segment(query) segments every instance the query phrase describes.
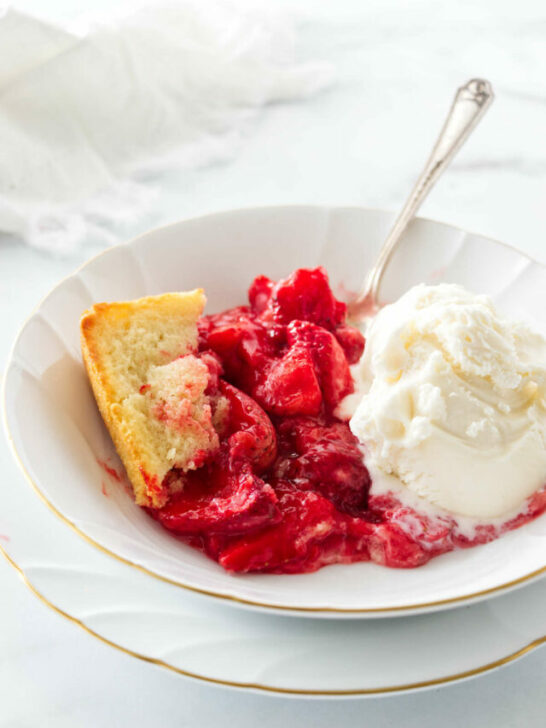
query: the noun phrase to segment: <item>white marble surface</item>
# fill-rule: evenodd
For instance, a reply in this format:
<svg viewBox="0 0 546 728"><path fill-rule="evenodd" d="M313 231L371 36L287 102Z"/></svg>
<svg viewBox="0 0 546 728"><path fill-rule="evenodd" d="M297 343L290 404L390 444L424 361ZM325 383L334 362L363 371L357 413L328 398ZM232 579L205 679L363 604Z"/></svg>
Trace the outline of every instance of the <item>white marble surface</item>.
<svg viewBox="0 0 546 728"><path fill-rule="evenodd" d="M546 91L543 78L546 61L546 7L542 0L462 0L448 5L434 0L281 0L301 19L302 57L331 59L339 75L333 90L302 105L270 108L234 163L173 176L163 183L163 193L155 215L116 232L125 237L162 222L217 209L290 202L352 204L394 208L401 202L426 155L457 85L475 75L491 80L498 96L494 106L422 210L422 214L507 241L546 262L544 235L546 224ZM414 695L350 702L289 700L235 693L190 682L122 655L95 641L43 607L16 578L8 565L0 560L0 728L42 725L69 726L218 726L229 720L241 726L332 726L448 726L541 726L546 704L543 682L546 665L545 648L517 663L475 681ZM36 302L59 279L97 249L98 241L90 240L86 249L72 259L51 259L0 236L0 364L2 368L17 328ZM14 5L55 18L73 18L77 8L71 0L20 0Z"/></svg>

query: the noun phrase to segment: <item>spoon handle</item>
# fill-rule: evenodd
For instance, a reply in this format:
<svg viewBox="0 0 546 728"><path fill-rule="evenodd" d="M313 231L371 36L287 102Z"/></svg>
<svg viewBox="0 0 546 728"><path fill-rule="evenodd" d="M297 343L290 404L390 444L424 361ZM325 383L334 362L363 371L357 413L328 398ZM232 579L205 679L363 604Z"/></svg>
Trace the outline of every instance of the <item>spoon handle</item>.
<svg viewBox="0 0 546 728"><path fill-rule="evenodd" d="M495 97L488 81L480 79L472 79L465 85L458 89L446 120L428 160L423 170L382 246L375 265L368 275L362 291L355 303L350 307L354 309L367 300L367 308L376 303L378 290L385 268L389 261L396 246L410 221L440 176L486 111Z"/></svg>

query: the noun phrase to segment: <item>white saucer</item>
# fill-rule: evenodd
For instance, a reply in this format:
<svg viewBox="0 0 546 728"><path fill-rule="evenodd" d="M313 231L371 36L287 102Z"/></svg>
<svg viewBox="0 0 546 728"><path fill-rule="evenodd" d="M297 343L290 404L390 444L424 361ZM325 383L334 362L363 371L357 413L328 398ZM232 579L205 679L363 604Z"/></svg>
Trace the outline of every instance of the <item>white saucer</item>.
<svg viewBox="0 0 546 728"><path fill-rule="evenodd" d="M385 695L423 689L473 677L508 663L546 642L545 581L468 608L395 619L367 620L313 620L248 612L183 590L150 577L99 552L65 528L59 528L57 519L37 498L11 461L4 442L0 444L0 462L2 469L2 510L0 514L1 551L42 601L99 639L135 657L191 677L235 688L291 695L348 697Z"/></svg>
<svg viewBox="0 0 546 728"><path fill-rule="evenodd" d="M14 449L33 486L67 524L105 552L162 580L238 604L305 616L372 617L431 611L492 596L542 576L546 569L546 520L544 516L490 544L444 555L415 570L393 570L366 563L330 566L313 574L233 576L223 571L217 564L175 539L144 513L117 483L109 481L98 460L120 466L93 399L81 361L79 345L79 317L93 302L128 298L174 290L204 287L209 299L208 312L243 303L249 283L259 272L277 278L300 266L326 265L334 287L357 289L391 222L390 213L361 209L313 207L279 207L221 213L165 226L103 253L59 284L22 328L8 366L5 391L6 418ZM492 294L500 308L508 308L512 314L546 329L546 268L507 246L435 222L416 219L390 265L382 289L387 301L394 299L416 282L446 280L460 283L477 292Z"/></svg>

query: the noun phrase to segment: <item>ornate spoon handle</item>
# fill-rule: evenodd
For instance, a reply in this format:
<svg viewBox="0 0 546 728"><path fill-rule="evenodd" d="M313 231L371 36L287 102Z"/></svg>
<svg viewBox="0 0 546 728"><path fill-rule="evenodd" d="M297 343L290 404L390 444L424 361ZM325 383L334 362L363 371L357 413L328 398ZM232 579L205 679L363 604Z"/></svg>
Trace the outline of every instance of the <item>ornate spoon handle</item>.
<svg viewBox="0 0 546 728"><path fill-rule="evenodd" d="M349 307L349 314L352 319L361 319L373 309L377 301L377 295L384 271L396 246L410 221L440 176L486 111L495 97L488 81L481 79L472 79L465 85L458 89L446 120L428 160L421 174L415 184L406 202L384 242L374 266L368 275L362 290L358 297Z"/></svg>

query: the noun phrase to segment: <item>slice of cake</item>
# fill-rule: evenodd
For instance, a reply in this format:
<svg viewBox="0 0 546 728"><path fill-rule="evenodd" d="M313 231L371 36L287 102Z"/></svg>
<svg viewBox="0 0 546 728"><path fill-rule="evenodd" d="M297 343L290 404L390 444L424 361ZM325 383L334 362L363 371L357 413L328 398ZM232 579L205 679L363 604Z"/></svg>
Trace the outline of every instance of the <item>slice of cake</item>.
<svg viewBox="0 0 546 728"><path fill-rule="evenodd" d="M161 507L169 498L169 489L181 484L181 478L165 477L171 470L181 473L199 467L210 453L220 446L215 424L220 418L223 403L217 395L210 395L211 385L218 374L204 356L202 360L197 354L197 321L203 310L206 299L201 289L188 292L163 294L126 302L100 303L84 313L81 320L81 340L83 357L100 411L126 469L139 505Z"/></svg>

